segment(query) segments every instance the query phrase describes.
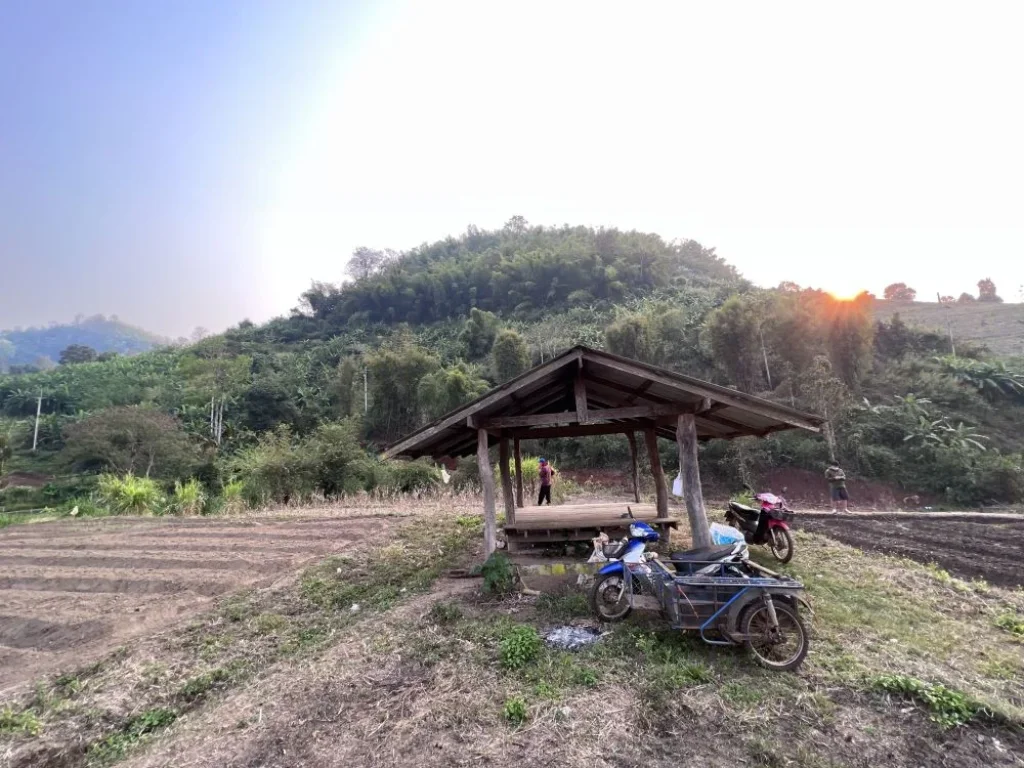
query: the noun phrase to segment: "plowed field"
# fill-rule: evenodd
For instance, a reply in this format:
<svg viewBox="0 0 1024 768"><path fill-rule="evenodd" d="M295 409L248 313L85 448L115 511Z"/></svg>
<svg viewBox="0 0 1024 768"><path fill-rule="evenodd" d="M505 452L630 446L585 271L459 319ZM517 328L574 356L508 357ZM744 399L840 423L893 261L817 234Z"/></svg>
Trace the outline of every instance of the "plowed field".
<svg viewBox="0 0 1024 768"><path fill-rule="evenodd" d="M156 632L200 611L221 594L268 585L293 573L299 565L345 549L370 525L379 526L382 521L333 518L274 521L124 519L17 526L0 531L0 690L71 664L85 664L134 636Z"/></svg>

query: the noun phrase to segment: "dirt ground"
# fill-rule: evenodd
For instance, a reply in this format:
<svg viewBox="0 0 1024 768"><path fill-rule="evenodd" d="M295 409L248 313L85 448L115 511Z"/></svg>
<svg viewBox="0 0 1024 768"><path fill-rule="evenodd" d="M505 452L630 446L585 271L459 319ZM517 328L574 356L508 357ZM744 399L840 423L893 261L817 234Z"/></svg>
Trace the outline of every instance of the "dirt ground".
<svg viewBox="0 0 1024 768"><path fill-rule="evenodd" d="M0 693L21 682L47 675L69 663L84 664L124 643L127 639L156 632L206 609L218 595L272 584L277 578L290 576L302 564L343 550L370 525L380 525L378 520L325 519L259 520L144 519L134 518L15 526L0 531Z"/></svg>
<svg viewBox="0 0 1024 768"><path fill-rule="evenodd" d="M794 527L824 534L843 543L863 549L906 557L925 564L935 563L956 577L967 579L980 578L994 585L1010 587L1024 584L1024 523L998 523L976 522L884 519L830 518L802 518L797 516Z"/></svg>

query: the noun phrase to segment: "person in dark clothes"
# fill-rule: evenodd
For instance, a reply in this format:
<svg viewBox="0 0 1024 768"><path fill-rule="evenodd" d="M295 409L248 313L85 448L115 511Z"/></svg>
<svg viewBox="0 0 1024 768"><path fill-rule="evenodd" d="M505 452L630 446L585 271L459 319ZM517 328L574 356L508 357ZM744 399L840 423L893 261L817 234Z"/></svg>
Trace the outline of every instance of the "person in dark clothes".
<svg viewBox="0 0 1024 768"><path fill-rule="evenodd" d="M549 507L551 504L551 489L553 477L555 472L545 458L539 458L539 469L540 489L538 501L538 506L543 505L546 498Z"/></svg>
<svg viewBox="0 0 1024 768"><path fill-rule="evenodd" d="M826 470L825 476L830 485L830 491L833 513L848 511L847 507L849 498L846 486L846 477L845 473L839 466L837 462L832 462Z"/></svg>

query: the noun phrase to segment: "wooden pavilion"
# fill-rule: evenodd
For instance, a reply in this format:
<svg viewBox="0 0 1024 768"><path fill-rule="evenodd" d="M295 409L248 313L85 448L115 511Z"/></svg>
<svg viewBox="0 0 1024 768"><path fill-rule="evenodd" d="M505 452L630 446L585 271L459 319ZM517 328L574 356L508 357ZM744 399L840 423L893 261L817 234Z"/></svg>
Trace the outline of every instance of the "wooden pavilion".
<svg viewBox="0 0 1024 768"><path fill-rule="evenodd" d="M504 532L510 548L537 543L563 542L590 539L599 531L623 527L624 505L592 504L533 508L525 506L520 447L522 440L624 433L631 449L634 514L660 528L674 527L677 521L669 517L668 491L656 439L661 436L678 442L685 505L695 547L711 545L698 467L698 441L764 435L791 428L819 431L821 418L750 395L647 364L578 345L555 358L532 369L403 438L385 451L385 457L461 457L476 451L484 493L485 545L488 554L496 548L495 488L488 448L497 443L505 519ZM637 432L642 433L655 482L656 505L640 505ZM508 464L511 456L515 467L515 484Z"/></svg>

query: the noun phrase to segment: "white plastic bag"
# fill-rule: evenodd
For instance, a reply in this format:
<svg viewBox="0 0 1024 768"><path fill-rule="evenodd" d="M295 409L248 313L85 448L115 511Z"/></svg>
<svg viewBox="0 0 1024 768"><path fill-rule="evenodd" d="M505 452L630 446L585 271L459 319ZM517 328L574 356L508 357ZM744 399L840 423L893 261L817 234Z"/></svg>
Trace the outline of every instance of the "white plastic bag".
<svg viewBox="0 0 1024 768"><path fill-rule="evenodd" d="M722 546L745 541L743 533L734 527L721 524L716 522L711 524L710 529L711 539L715 545Z"/></svg>
<svg viewBox="0 0 1024 768"><path fill-rule="evenodd" d="M681 472L680 472L675 479L673 483L672 490L673 495L677 497L683 497L683 482Z"/></svg>

